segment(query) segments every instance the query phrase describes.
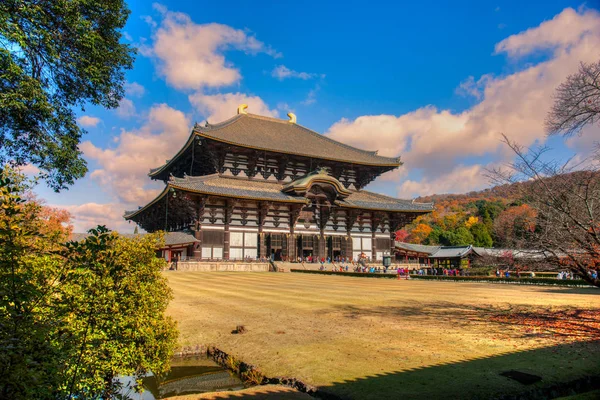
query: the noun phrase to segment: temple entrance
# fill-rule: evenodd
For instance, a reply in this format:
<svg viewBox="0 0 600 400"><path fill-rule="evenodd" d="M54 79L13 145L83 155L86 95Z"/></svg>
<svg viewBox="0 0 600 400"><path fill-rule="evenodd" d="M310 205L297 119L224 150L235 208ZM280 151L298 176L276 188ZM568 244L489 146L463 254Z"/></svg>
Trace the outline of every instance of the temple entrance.
<svg viewBox="0 0 600 400"><path fill-rule="evenodd" d="M340 259L343 255L342 246L343 238L340 236L328 236L327 239L327 253L330 258L331 256L331 261L336 261Z"/></svg>
<svg viewBox="0 0 600 400"><path fill-rule="evenodd" d="M267 253L272 261L283 261L287 253L286 251L287 247L287 242L286 238L284 234L268 234L266 240Z"/></svg>
<svg viewBox="0 0 600 400"><path fill-rule="evenodd" d="M302 258L303 261L307 261L311 262L316 260L317 246L317 241L315 235L299 235L297 238L297 252L298 256Z"/></svg>

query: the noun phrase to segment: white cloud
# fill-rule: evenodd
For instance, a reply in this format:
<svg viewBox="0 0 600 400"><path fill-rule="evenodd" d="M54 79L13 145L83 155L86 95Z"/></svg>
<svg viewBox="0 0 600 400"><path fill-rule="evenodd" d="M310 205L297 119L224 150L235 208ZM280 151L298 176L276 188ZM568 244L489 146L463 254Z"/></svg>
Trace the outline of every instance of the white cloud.
<svg viewBox="0 0 600 400"><path fill-rule="evenodd" d="M117 115L118 115L123 118L129 118L136 115L136 108L132 100L129 99L124 97L120 100L119 105L119 106L116 110Z"/></svg>
<svg viewBox="0 0 600 400"><path fill-rule="evenodd" d="M496 46L496 53L505 52L511 57L521 56L542 48L554 50L547 60L502 77L486 75L479 79L471 78L464 82L459 89L480 99L476 105L459 113L427 106L399 116L391 115L371 115L359 117L353 120L343 119L332 125L326 135L334 139L369 150L380 150L381 155L393 156L401 155L405 165L401 168L418 169L422 174L422 190L432 190L421 195L444 191L445 177L467 158L482 157L504 159L510 155L500 141L501 132L524 145L545 141L544 119L552 103L552 98L555 88L571 73L577 71L579 63L595 61L600 53L600 14L587 9L578 13L571 9L566 9L553 19L527 31L508 37ZM412 181L400 191L408 193L417 186Z"/></svg>
<svg viewBox="0 0 600 400"><path fill-rule="evenodd" d="M145 87L140 84L136 82L126 82L124 86L125 86L125 90L126 94L132 97L142 97L145 93Z"/></svg>
<svg viewBox="0 0 600 400"><path fill-rule="evenodd" d="M271 110L268 106L260 97L256 96L247 95L243 93L231 93L208 95L201 93L197 93L189 96L189 100L194 107L211 123L221 122L235 116L239 105L243 104L247 104L249 113L266 116L277 117L278 113L277 110Z"/></svg>
<svg viewBox="0 0 600 400"><path fill-rule="evenodd" d="M250 54L265 53L276 58L282 56L246 31L233 28L229 26L215 23L203 24L195 24L188 15L183 13L170 11L164 6L159 4L154 4L154 8L161 14L161 21L155 26L156 22L150 18L146 18L152 27L154 25L153 41L152 45L143 45L143 54L150 55L156 60L159 74L165 77L168 84L179 89L200 89L206 87L218 87L227 86L237 82L242 78L239 70L226 60L223 53L227 50L234 49Z"/></svg>
<svg viewBox="0 0 600 400"><path fill-rule="evenodd" d="M89 141L83 142L80 147L87 159L95 160L101 167L91 172L90 177L99 182L103 188L111 193L122 203L121 210L126 206L134 206L143 205L154 197L162 187L162 183L153 183L147 175L150 168L161 166L180 149L190 133L191 123L184 113L164 104L152 106L143 125L138 129L130 131L123 130L119 136L116 147L104 149L97 147Z"/></svg>
<svg viewBox="0 0 600 400"><path fill-rule="evenodd" d="M99 204L91 202L78 205L62 205L53 207L65 209L72 215L73 221L73 232L82 233L99 225L104 225L109 229L121 232L129 232L133 230L135 225L124 220L123 216L124 212L122 204L116 203Z"/></svg>
<svg viewBox="0 0 600 400"><path fill-rule="evenodd" d="M84 127L94 127L98 125L101 121L100 118L85 115L80 117L77 120L78 124Z"/></svg>
<svg viewBox="0 0 600 400"><path fill-rule="evenodd" d="M309 91L306 98L301 103L301 104L306 105L311 105L317 102L316 97L317 94L320 90L320 86L318 83L313 89L309 90Z"/></svg>
<svg viewBox="0 0 600 400"><path fill-rule="evenodd" d="M152 28L156 28L158 25L151 16L147 15L143 15L145 16L141 16L141 19Z"/></svg>
<svg viewBox="0 0 600 400"><path fill-rule="evenodd" d="M511 36L497 44L495 48L496 53L506 53L511 57L521 57L529 54L537 50L544 50L549 49L554 50L559 49L566 50L571 46L576 45L581 42L583 37L591 34L596 36L600 29L599 16L597 12L592 10L587 10L578 12L571 8L567 8L553 18L552 20L544 22L538 26Z"/></svg>
<svg viewBox="0 0 600 400"><path fill-rule="evenodd" d="M40 169L36 166L32 164L27 164L19 167L19 171L29 176L34 176L40 173Z"/></svg>
<svg viewBox="0 0 600 400"><path fill-rule="evenodd" d="M398 188L397 195L401 198L413 198L422 195L452 193L464 193L475 190L479 190L489 186L489 180L485 175L485 167L478 165L465 166L459 165L446 173L435 177L427 177L419 181L411 180L405 180Z"/></svg>
<svg viewBox="0 0 600 400"><path fill-rule="evenodd" d="M325 75L323 74L310 73L304 72L300 72L290 69L284 65L278 65L271 71L271 75L279 80L283 80L289 78L296 78L304 80L307 80L319 77L324 79Z"/></svg>

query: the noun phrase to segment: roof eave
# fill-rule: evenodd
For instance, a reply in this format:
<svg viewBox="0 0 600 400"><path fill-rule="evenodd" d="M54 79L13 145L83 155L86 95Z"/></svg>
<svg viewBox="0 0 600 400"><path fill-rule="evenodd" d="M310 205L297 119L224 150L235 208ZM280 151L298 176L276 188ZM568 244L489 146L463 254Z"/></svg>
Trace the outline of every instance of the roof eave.
<svg viewBox="0 0 600 400"><path fill-rule="evenodd" d="M148 177L155 178L161 173L167 169L185 152L194 141L197 134L194 128L188 138L188 139L181 149L169 160L166 163L159 167L150 171L148 174Z"/></svg>
<svg viewBox="0 0 600 400"><path fill-rule="evenodd" d="M211 135L207 132L199 131L194 132L200 136L204 138L239 147L262 151L267 151L273 153L277 153L291 155L295 155L304 157L308 157L310 156L299 153L288 151L284 151L265 148L261 147L253 146L246 145L216 137ZM345 159L338 159L331 157L323 158L325 157L313 157L313 158L346 163L360 165L380 167L386 167L399 168L403 163L398 161L387 163L373 163L352 161Z"/></svg>

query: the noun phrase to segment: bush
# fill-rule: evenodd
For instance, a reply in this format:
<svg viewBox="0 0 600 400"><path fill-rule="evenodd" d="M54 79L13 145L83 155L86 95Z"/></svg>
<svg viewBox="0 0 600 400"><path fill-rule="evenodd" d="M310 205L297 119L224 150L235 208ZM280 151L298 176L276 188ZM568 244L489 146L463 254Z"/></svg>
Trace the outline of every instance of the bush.
<svg viewBox="0 0 600 400"><path fill-rule="evenodd" d="M161 271L165 261L155 257L156 234L134 239L126 239L101 227L90 231L91 235L83 242L66 244L55 241L60 235L47 234L40 229L39 209L28 204L21 196L23 187L0 170L0 303L0 399L24 399L111 398L118 388L114 379L119 374L139 377L149 370L157 374L167 371L177 335L174 322L164 314L172 294Z"/></svg>
<svg viewBox="0 0 600 400"><path fill-rule="evenodd" d="M582 279L566 280L561 280L549 278L499 278L483 276L455 276L411 275L409 279L424 280L451 281L462 282L477 282L522 284L531 285L547 285L573 287L584 286L593 286ZM304 270L292 269L291 272L327 275L334 275L358 277L369 278L380 278L397 279L396 274L361 273L355 272L340 272L326 271Z"/></svg>

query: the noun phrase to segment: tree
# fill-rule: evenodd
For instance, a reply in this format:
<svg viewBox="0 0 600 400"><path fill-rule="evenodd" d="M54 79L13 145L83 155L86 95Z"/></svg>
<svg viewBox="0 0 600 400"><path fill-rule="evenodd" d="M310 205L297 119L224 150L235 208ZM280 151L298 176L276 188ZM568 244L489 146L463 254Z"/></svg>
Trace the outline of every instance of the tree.
<svg viewBox="0 0 600 400"><path fill-rule="evenodd" d="M575 164L570 160L565 163L544 160L547 148L526 149L504 136L504 141L516 156L516 161L511 164L508 170L494 169L490 175L496 182L505 183L528 181L528 184L519 186L523 191L523 195L538 213L534 244L557 266L567 267L595 286L600 286L598 275L600 267L600 205L598 201L600 197L600 149L598 145L589 157ZM586 125L598 123L600 114L600 62L590 64L582 63L577 73L571 75L557 88L554 103L546 119L546 128L549 135L561 134L566 137L580 132Z"/></svg>
<svg viewBox="0 0 600 400"><path fill-rule="evenodd" d="M494 170L492 177L498 181L518 181L529 180L528 185L520 186L530 205L537 211L537 226L528 243L531 248L537 249L547 257L547 261L557 267L568 268L596 286L600 286L600 279L592 277L600 268L600 205L597 201L600 197L600 159L597 155L584 163L571 166L569 162L561 165L555 162L544 161L545 148L527 150L505 138L505 142L515 153L517 157L508 170Z"/></svg>
<svg viewBox="0 0 600 400"><path fill-rule="evenodd" d="M130 13L123 0L40 0L3 0L0 5L0 164L9 162L15 165L34 164L40 168L42 176L52 188L58 191L73 183L75 179L82 178L88 169L78 146L85 131L77 125L74 112L76 108L83 109L88 104L116 108L124 93L124 70L132 68L134 51L129 45L120 43L122 30Z"/></svg>
<svg viewBox="0 0 600 400"><path fill-rule="evenodd" d="M584 126L600 121L600 61L593 63L581 63L578 72L569 76L556 90L554 103L546 119L546 128L549 134L561 134L567 136L579 133Z"/></svg>
<svg viewBox="0 0 600 400"><path fill-rule="evenodd" d="M58 370L61 364L63 353L53 343L53 334L64 327L64 320L53 313L49 300L56 278L60 276L61 266L60 257L51 251L54 247L40 230L39 205L26 202L22 195L28 187L21 177L8 170L0 171L0 348L0 398L9 399L50 398L47 387L55 387L59 385Z"/></svg>
<svg viewBox="0 0 600 400"><path fill-rule="evenodd" d="M161 273L166 261L155 256L156 245L163 239L157 234L140 236L130 239L121 237L102 227L89 231L93 234L81 242L71 242L67 244L66 257L71 266L65 278L68 283L62 290L68 300L62 304L69 315L68 335L76 339L77 351L70 354L61 373L64 378L59 393L68 398L83 398L93 393L102 398L111 398L119 388L114 379L119 375L129 375L140 380L149 370L158 376L167 372L177 336L175 322L164 314L173 293Z"/></svg>
<svg viewBox="0 0 600 400"><path fill-rule="evenodd" d="M470 231L473 237L473 246L485 247L489 248L493 246L493 240L490 234L486 225L482 223L477 223L471 226Z"/></svg>
<svg viewBox="0 0 600 400"><path fill-rule="evenodd" d="M532 235L535 230L537 213L533 208L528 205L524 204L516 207L511 207L502 212L494 221L493 226L494 235L498 244L505 247L512 248L523 248L528 247L526 242L530 241Z"/></svg>
<svg viewBox="0 0 600 400"><path fill-rule="evenodd" d="M419 244L424 242L427 237L429 236L433 229L428 225L421 223L420 223L412 230L411 235L411 242Z"/></svg>
<svg viewBox="0 0 600 400"><path fill-rule="evenodd" d="M174 322L164 314L172 293L160 271L165 267L165 260L155 257L155 249L162 239L158 234L127 239L100 227L90 231L91 235L84 242L64 244L65 228L63 224L49 224L43 206L34 201L26 201L23 195L27 188L23 178L5 169L0 175L0 350L0 399L110 398L117 388L113 378L118 374L140 376L149 370L158 374L165 372L174 347L177 334Z"/></svg>
<svg viewBox="0 0 600 400"><path fill-rule="evenodd" d="M470 231L462 226L454 231L444 231L440 234L439 239L439 244L447 246L467 246L473 244L474 238Z"/></svg>
<svg viewBox="0 0 600 400"><path fill-rule="evenodd" d="M469 229L474 225L478 223L479 221L479 219L478 218L474 216L470 216L465 222L465 227Z"/></svg>

